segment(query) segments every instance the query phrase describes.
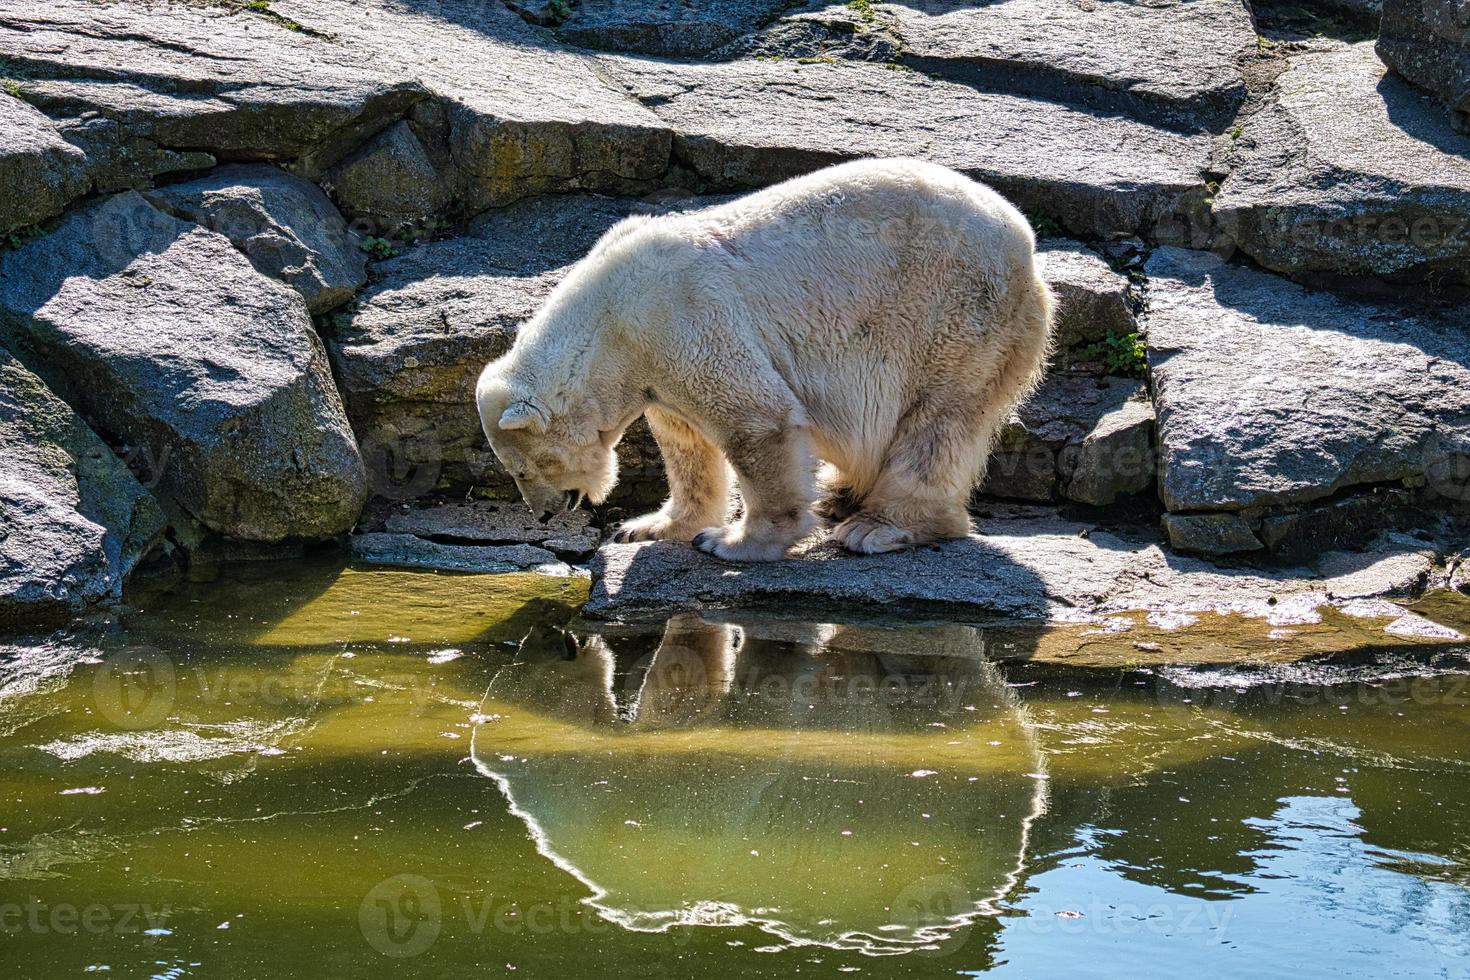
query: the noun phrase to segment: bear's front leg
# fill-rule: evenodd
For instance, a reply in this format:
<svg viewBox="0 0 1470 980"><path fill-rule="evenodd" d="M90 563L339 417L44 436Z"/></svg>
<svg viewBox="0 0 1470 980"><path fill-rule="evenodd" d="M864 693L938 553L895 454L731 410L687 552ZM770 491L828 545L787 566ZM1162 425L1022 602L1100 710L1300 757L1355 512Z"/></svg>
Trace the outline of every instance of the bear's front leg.
<svg viewBox="0 0 1470 980"><path fill-rule="evenodd" d="M742 519L734 524L707 528L694 537L694 546L707 553L733 561L769 561L779 559L815 526L811 512L814 466L805 429L785 423L775 430L735 431L725 439L725 453L737 475L745 509Z"/></svg>
<svg viewBox="0 0 1470 980"><path fill-rule="evenodd" d="M725 521L729 506L729 481L725 457L711 441L680 417L656 406L650 406L644 413L660 450L671 494L660 510L624 522L613 534L613 539L620 543L669 539L688 541L703 528Z"/></svg>

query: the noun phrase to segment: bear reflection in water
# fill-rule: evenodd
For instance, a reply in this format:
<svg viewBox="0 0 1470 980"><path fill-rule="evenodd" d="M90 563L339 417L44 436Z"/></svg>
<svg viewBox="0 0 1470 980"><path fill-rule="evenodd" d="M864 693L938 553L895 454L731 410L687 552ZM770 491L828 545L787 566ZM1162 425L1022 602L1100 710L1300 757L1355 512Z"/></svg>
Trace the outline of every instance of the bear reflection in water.
<svg viewBox="0 0 1470 980"><path fill-rule="evenodd" d="M574 633L539 627L526 637L514 662L497 673L489 686L472 746L476 767L495 780L545 856L585 885L599 914L629 929L655 931L683 925L756 925L784 945L817 944L878 954L953 948L979 916L992 915L1014 886L1032 821L1045 806L1044 764L1023 708L985 655L979 631L964 626L904 627L802 625L771 619L721 623L686 615L668 622L660 637L608 626L602 633Z"/></svg>

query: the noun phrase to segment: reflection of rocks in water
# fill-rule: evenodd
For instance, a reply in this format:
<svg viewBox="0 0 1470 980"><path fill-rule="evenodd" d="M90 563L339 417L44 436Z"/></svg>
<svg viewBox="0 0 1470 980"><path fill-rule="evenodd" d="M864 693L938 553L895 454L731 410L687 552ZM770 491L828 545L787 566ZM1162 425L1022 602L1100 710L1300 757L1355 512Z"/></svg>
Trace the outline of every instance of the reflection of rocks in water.
<svg viewBox="0 0 1470 980"><path fill-rule="evenodd" d="M607 633L575 636L541 628L529 634L516 661L491 681L472 750L479 769L496 779L547 857L588 885L602 914L630 929L661 930L675 925L752 923L785 942L891 953L963 943L971 919L990 912L1013 886L1032 821L1044 805L1043 764L1022 709L983 652L978 632L966 627L795 626L768 620L719 625L684 615L671 621L660 638Z"/></svg>

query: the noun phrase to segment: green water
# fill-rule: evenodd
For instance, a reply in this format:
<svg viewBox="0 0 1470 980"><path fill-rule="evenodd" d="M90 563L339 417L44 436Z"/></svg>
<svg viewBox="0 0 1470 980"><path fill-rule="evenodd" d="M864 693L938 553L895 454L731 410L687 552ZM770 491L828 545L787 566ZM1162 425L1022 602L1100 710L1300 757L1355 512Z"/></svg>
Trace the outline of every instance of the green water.
<svg viewBox="0 0 1470 980"><path fill-rule="evenodd" d="M472 577L317 566L241 570L143 603L117 621L0 642L0 976L950 977L991 972L1005 976L1460 977L1470 975L1470 650L1363 650L1268 667L1143 665L1093 638L1081 662L1069 665L1065 630L1039 636L967 625L811 624L772 617L690 618L644 627L571 623L585 582L523 576ZM1247 625L1201 624L1201 650L1260 643ZM1470 620L1463 603L1441 603L1439 621ZM1171 633L1175 653L1189 645L1188 630ZM1335 649L1323 624L1313 649Z"/></svg>

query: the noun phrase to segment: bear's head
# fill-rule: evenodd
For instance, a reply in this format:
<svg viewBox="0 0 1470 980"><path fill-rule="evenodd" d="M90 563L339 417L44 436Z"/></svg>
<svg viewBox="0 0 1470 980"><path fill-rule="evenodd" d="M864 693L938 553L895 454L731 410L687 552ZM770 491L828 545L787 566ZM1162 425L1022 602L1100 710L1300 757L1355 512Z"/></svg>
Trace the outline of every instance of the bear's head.
<svg viewBox="0 0 1470 980"><path fill-rule="evenodd" d="M495 456L514 480L530 511L544 523L555 515L578 507L584 498L600 505L617 481L617 460L614 449L623 429L600 431L594 419L570 409L554 412L541 397L508 379L496 362L487 367L479 381L476 397L481 422Z"/></svg>

